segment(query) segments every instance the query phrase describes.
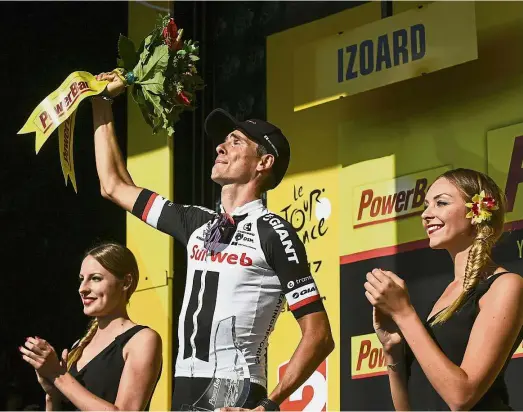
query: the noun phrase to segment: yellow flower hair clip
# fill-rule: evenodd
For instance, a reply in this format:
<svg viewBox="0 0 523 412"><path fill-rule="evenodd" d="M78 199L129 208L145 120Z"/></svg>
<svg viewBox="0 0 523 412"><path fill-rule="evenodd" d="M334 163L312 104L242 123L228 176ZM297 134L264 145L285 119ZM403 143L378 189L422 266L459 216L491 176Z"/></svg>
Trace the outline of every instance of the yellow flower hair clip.
<svg viewBox="0 0 523 412"><path fill-rule="evenodd" d="M467 213L466 217L472 219L472 224L478 224L484 221L489 221L492 215L491 211L499 209L495 199L489 196L485 196L484 190L479 194L474 195L471 203L466 203L467 208L472 209Z"/></svg>

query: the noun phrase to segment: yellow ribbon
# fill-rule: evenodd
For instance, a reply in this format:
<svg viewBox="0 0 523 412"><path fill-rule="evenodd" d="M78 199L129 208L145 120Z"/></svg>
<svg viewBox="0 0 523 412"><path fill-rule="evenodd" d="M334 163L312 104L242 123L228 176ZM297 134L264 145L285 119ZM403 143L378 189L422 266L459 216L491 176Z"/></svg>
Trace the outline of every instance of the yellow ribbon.
<svg viewBox="0 0 523 412"><path fill-rule="evenodd" d="M59 147L60 161L65 180L67 186L68 176L76 193L77 193L77 187L74 169L73 150L73 134L75 122L76 112L75 110L59 127Z"/></svg>
<svg viewBox="0 0 523 412"><path fill-rule="evenodd" d="M96 80L95 76L87 72L78 71L70 74L62 84L45 98L33 111L24 125L17 134L23 134L36 132L35 149L37 154L43 145L56 128L59 128L59 140L60 160L66 184L68 176L76 193L77 191L73 158L73 136L76 111L80 103L88 97L102 93L109 82Z"/></svg>

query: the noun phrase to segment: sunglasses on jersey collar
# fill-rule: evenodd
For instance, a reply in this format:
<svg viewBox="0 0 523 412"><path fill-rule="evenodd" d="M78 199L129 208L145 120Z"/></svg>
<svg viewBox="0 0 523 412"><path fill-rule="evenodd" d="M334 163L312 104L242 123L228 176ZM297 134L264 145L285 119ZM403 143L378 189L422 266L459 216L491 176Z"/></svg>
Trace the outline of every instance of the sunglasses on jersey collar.
<svg viewBox="0 0 523 412"><path fill-rule="evenodd" d="M228 244L231 240L236 230L237 225L232 217L226 213L221 213L213 223L210 228L207 232L204 241L204 248L211 251L215 250L219 243L224 243Z"/></svg>

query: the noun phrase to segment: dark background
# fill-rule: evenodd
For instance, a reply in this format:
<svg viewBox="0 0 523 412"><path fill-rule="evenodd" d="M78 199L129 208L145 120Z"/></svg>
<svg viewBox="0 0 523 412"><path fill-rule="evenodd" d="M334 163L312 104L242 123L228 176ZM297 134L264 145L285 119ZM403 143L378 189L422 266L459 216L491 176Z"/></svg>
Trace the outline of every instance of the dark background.
<svg viewBox="0 0 523 412"><path fill-rule="evenodd" d="M112 69L116 62L116 43L119 33L127 32L127 4L123 2L103 3L104 13L95 12L98 5L74 2L44 3L0 3L0 25L2 32L3 121L0 126L0 226L1 230L0 243L1 282L0 295L0 389L3 395L0 408L15 409L33 403L42 403L44 398L31 367L21 360L17 350L27 336L39 336L49 341L59 350L72 344L84 331L87 324L77 292L79 268L84 252L98 240L114 240L125 243L125 214L100 196L94 161L93 134L90 103L86 101L80 106L76 122L74 148L74 156L79 194L75 194L72 186L65 187L59 159L57 132L53 134L36 156L34 134L16 135L38 103L59 85L72 71L83 70L95 73ZM126 121L117 122L117 132L125 149ZM126 106L118 103L114 108L117 119L125 119ZM11 405L5 405L7 393L11 393ZM15 402L13 392L19 392L22 398Z"/></svg>
<svg viewBox="0 0 523 412"><path fill-rule="evenodd" d="M421 319L426 319L437 300L454 277L452 260L446 251L425 248L389 256L379 257L342 265L340 271L341 315L340 322L342 326L340 338L340 384L341 388L340 405L341 410L393 410L387 375L351 380L351 337L372 333L372 307L363 293L361 293L366 273L375 268L385 268L399 274L406 282L411 300ZM523 229L505 233L496 246L493 253L495 261L507 269L516 273L523 273L523 261L519 258L517 242L523 235ZM510 400L510 406L515 410L523 410L523 395L520 390L523 379L523 358L511 359L505 374Z"/></svg>
<svg viewBox="0 0 523 412"><path fill-rule="evenodd" d="M0 125L0 280L0 409L19 410L31 404L43 405L44 396L31 367L21 360L17 350L27 336L42 336L59 350L71 345L84 331L87 324L77 292L77 275L84 252L98 241L113 240L125 243L125 214L120 209L100 196L94 158L90 102L83 102L76 117L74 156L78 193L64 183L59 161L57 131L52 135L36 156L34 146L34 134L16 135L33 109L73 71L81 70L96 73L113 69L116 63L118 35L127 33L127 2L0 2L2 93L2 121ZM183 115L175 135L175 176L185 176L175 181L175 201L216 207L218 191L209 178L214 152L212 145L203 137L201 125L206 114L214 107L223 107L239 118L266 118L265 85L265 36L360 4L365 2L208 2L176 1L174 18L190 37L201 42L201 71L207 87L199 97L199 108L195 113ZM123 98L114 103L117 135L125 155L126 137L126 109ZM185 252L175 248L175 273L184 274ZM179 307L184 276L175 276L175 312Z"/></svg>

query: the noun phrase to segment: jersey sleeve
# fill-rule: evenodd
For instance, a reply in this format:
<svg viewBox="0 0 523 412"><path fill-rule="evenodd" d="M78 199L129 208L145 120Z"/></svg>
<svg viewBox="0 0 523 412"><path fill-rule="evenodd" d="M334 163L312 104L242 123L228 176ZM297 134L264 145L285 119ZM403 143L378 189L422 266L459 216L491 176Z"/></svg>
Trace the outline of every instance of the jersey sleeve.
<svg viewBox="0 0 523 412"><path fill-rule="evenodd" d="M266 214L258 219L258 229L260 237L261 246L266 258L267 262L277 275L279 279L290 309L297 320L307 314L325 310L317 287L310 270L304 245L291 225L279 216L272 214Z"/></svg>
<svg viewBox="0 0 523 412"><path fill-rule="evenodd" d="M195 230L214 218L217 214L209 209L203 207L177 204L169 201L158 194L147 189L143 189L139 195L132 209L132 214L139 218L151 226L163 232L172 236L186 246L191 235Z"/></svg>

